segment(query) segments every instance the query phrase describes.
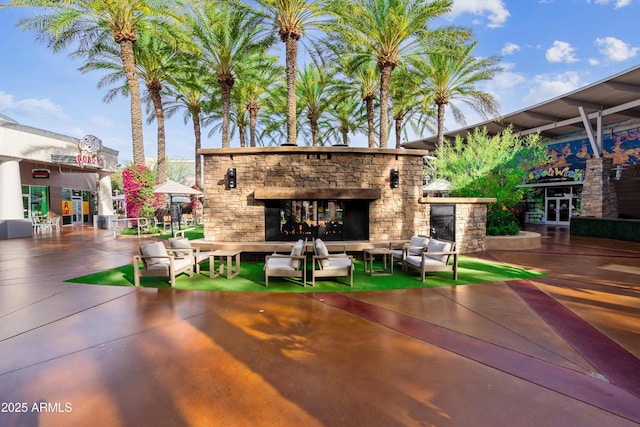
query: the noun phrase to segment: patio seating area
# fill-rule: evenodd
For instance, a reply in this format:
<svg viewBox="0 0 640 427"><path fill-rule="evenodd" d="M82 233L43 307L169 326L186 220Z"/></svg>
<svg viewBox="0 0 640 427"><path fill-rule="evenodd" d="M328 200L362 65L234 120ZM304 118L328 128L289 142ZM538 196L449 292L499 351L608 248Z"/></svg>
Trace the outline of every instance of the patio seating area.
<svg viewBox="0 0 640 427"><path fill-rule="evenodd" d="M36 238L0 240L0 317L0 351L13 357L0 360L0 394L5 402L68 402L73 408L68 412L0 413L1 425L89 425L99 412L101 425L203 425L215 419L229 424L262 425L322 425L555 426L563 425L632 427L640 423L640 313L637 264L640 260L640 243L569 236L565 228L536 229L543 233L543 248L524 251L488 251L477 256L510 265L545 271L547 276L532 279L471 285L369 292L303 293L237 293L72 284L66 279L128 264L146 238L114 239L111 231L76 226Z"/></svg>

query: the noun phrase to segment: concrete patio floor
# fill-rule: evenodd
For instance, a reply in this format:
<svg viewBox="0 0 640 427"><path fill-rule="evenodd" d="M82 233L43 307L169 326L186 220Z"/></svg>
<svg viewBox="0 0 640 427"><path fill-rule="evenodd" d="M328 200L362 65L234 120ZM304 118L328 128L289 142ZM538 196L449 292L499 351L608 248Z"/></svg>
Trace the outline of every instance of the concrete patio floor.
<svg viewBox="0 0 640 427"><path fill-rule="evenodd" d="M539 279L442 288L336 294L254 294L124 288L64 283L66 279L130 263L139 239L114 239L112 232L85 227L64 227L60 233L0 242L0 426L405 426L631 426L640 424L640 244L570 236L565 228L541 228L543 248L525 251L490 251L475 256L547 272Z"/></svg>

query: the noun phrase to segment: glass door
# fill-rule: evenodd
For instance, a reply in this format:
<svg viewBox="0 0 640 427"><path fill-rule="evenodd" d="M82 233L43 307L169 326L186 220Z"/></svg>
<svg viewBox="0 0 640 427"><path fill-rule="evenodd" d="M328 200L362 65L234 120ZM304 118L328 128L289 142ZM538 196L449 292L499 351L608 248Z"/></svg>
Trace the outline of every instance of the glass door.
<svg viewBox="0 0 640 427"><path fill-rule="evenodd" d="M74 196L72 200L72 223L75 225L82 225L83 223L82 199L81 197L76 197Z"/></svg>
<svg viewBox="0 0 640 427"><path fill-rule="evenodd" d="M571 214L572 200L568 197L548 197L546 205L546 224L563 225L569 225Z"/></svg>

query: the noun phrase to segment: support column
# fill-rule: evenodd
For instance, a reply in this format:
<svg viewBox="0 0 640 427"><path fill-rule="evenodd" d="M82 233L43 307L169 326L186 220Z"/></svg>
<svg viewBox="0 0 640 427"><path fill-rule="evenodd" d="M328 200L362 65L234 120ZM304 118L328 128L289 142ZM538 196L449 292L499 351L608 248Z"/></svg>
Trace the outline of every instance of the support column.
<svg viewBox="0 0 640 427"><path fill-rule="evenodd" d="M0 239L23 237L32 236L32 231L31 219L24 219L19 161L12 158L0 158Z"/></svg>
<svg viewBox="0 0 640 427"><path fill-rule="evenodd" d="M98 198L98 207L97 224L93 225L103 229L109 229L111 226L111 219L117 219L113 209L112 186L110 174L100 175Z"/></svg>
<svg viewBox="0 0 640 427"><path fill-rule="evenodd" d="M581 216L601 218L617 218L618 214L617 207L617 196L615 190L614 182L611 178L613 160L609 158L593 158L587 160L582 194L581 207Z"/></svg>

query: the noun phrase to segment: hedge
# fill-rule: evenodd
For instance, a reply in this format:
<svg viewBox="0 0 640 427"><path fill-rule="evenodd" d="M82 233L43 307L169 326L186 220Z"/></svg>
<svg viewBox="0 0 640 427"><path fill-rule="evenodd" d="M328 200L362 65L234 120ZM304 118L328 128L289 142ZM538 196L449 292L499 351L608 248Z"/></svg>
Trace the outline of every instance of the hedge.
<svg viewBox="0 0 640 427"><path fill-rule="evenodd" d="M636 219L607 219L591 217L572 217L570 225L570 234L573 235L606 238L628 241L640 242L640 220Z"/></svg>

